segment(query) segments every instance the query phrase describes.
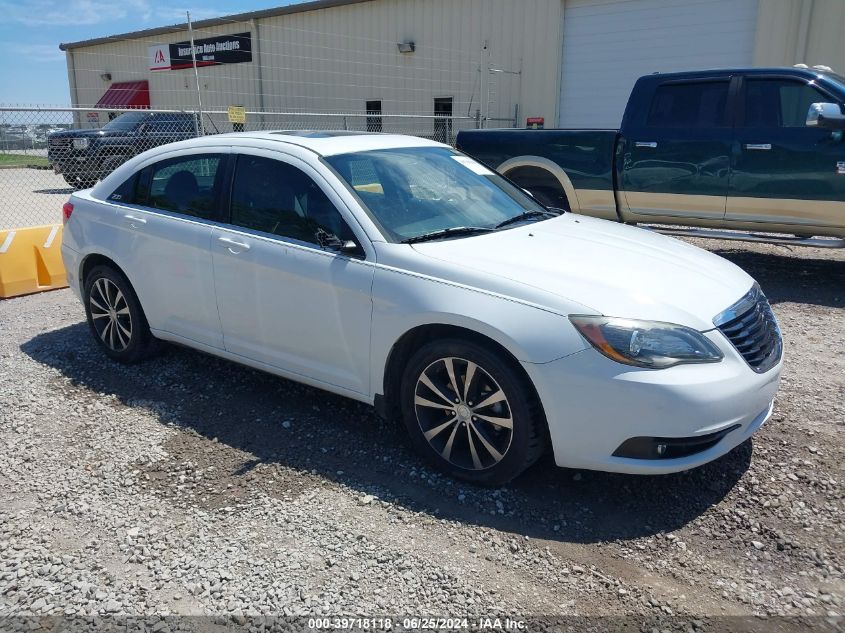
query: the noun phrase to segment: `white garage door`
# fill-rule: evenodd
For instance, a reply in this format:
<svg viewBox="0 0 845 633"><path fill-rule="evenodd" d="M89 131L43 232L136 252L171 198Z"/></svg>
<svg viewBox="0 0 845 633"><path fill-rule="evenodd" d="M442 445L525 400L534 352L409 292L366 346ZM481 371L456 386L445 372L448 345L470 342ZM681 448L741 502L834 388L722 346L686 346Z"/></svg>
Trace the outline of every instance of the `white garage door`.
<svg viewBox="0 0 845 633"><path fill-rule="evenodd" d="M564 9L560 120L560 127L619 127L630 90L638 77L655 72L662 72L745 66L751 66L756 25L758 0L566 0Z"/></svg>

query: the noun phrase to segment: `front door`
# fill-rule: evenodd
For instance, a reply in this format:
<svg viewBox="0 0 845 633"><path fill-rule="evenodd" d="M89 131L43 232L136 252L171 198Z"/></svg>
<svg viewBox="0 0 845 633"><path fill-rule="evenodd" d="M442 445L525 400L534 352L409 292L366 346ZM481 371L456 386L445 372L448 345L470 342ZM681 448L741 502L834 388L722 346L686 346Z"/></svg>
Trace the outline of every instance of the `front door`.
<svg viewBox="0 0 845 633"><path fill-rule="evenodd" d="M634 122L626 129L621 186L630 216L637 222L677 222L692 218L721 219L724 215L729 178L732 132L729 113L730 77L710 80L672 80L658 86L642 121Z"/></svg>
<svg viewBox="0 0 845 633"><path fill-rule="evenodd" d="M334 235L343 240L357 239L337 209L338 197L316 183L320 176L300 160L273 152L257 152L237 157L231 195L230 226L214 228L212 239L214 274L218 307L226 350L304 377L360 393L369 392L369 360L372 307L371 290L374 268L366 259L321 248L317 233Z"/></svg>
<svg viewBox="0 0 845 633"><path fill-rule="evenodd" d="M743 105L736 129L735 159L725 220L737 222L760 222L783 225L786 230L793 228L797 234L813 234L813 228L845 227L845 145L840 132L806 126L805 122L810 105L819 102L839 102L836 98L798 78L762 78L746 77L743 82Z"/></svg>

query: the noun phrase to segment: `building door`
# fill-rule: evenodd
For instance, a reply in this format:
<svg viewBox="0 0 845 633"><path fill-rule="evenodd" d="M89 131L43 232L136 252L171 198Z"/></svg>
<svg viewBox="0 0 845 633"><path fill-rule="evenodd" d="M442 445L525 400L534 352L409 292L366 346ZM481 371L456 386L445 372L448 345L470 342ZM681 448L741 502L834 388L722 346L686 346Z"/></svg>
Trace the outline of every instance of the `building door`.
<svg viewBox="0 0 845 633"><path fill-rule="evenodd" d="M440 142L450 144L452 143L452 127L453 105L453 97L434 98L434 113L435 117L434 126L434 140Z"/></svg>
<svg viewBox="0 0 845 633"><path fill-rule="evenodd" d="M759 0L566 0L564 9L559 113L560 127L619 128L630 91L638 77L657 72L750 66L752 61Z"/></svg>
<svg viewBox="0 0 845 633"><path fill-rule="evenodd" d="M366 124L368 132L383 132L382 119L382 102L379 100L371 100L366 102L366 114L367 112Z"/></svg>

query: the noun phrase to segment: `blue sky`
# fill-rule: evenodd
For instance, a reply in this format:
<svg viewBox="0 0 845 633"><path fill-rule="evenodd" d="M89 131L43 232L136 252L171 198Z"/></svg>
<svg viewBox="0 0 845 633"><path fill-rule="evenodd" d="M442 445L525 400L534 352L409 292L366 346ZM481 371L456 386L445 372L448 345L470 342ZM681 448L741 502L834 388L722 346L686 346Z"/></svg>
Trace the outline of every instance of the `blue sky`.
<svg viewBox="0 0 845 633"><path fill-rule="evenodd" d="M0 104L22 104L67 105L69 100L65 55L58 47L60 42L70 42L184 22L187 9L196 20L292 4L303 0L240 0L236 2L216 0L62 0L0 0L0 100Z"/></svg>

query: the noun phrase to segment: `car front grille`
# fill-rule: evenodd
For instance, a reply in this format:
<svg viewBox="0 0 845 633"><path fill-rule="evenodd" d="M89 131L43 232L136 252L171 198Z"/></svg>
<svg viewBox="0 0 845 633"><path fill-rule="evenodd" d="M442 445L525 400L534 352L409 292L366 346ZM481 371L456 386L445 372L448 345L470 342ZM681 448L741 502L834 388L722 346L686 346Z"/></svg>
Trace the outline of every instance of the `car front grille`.
<svg viewBox="0 0 845 633"><path fill-rule="evenodd" d="M62 137L58 138L48 138L48 148L50 156L63 157L72 154L72 138L65 138Z"/></svg>
<svg viewBox="0 0 845 633"><path fill-rule="evenodd" d="M755 371L759 373L766 372L779 362L782 356L783 346L781 334L775 316L767 299L756 283L745 296L714 319L714 323Z"/></svg>

